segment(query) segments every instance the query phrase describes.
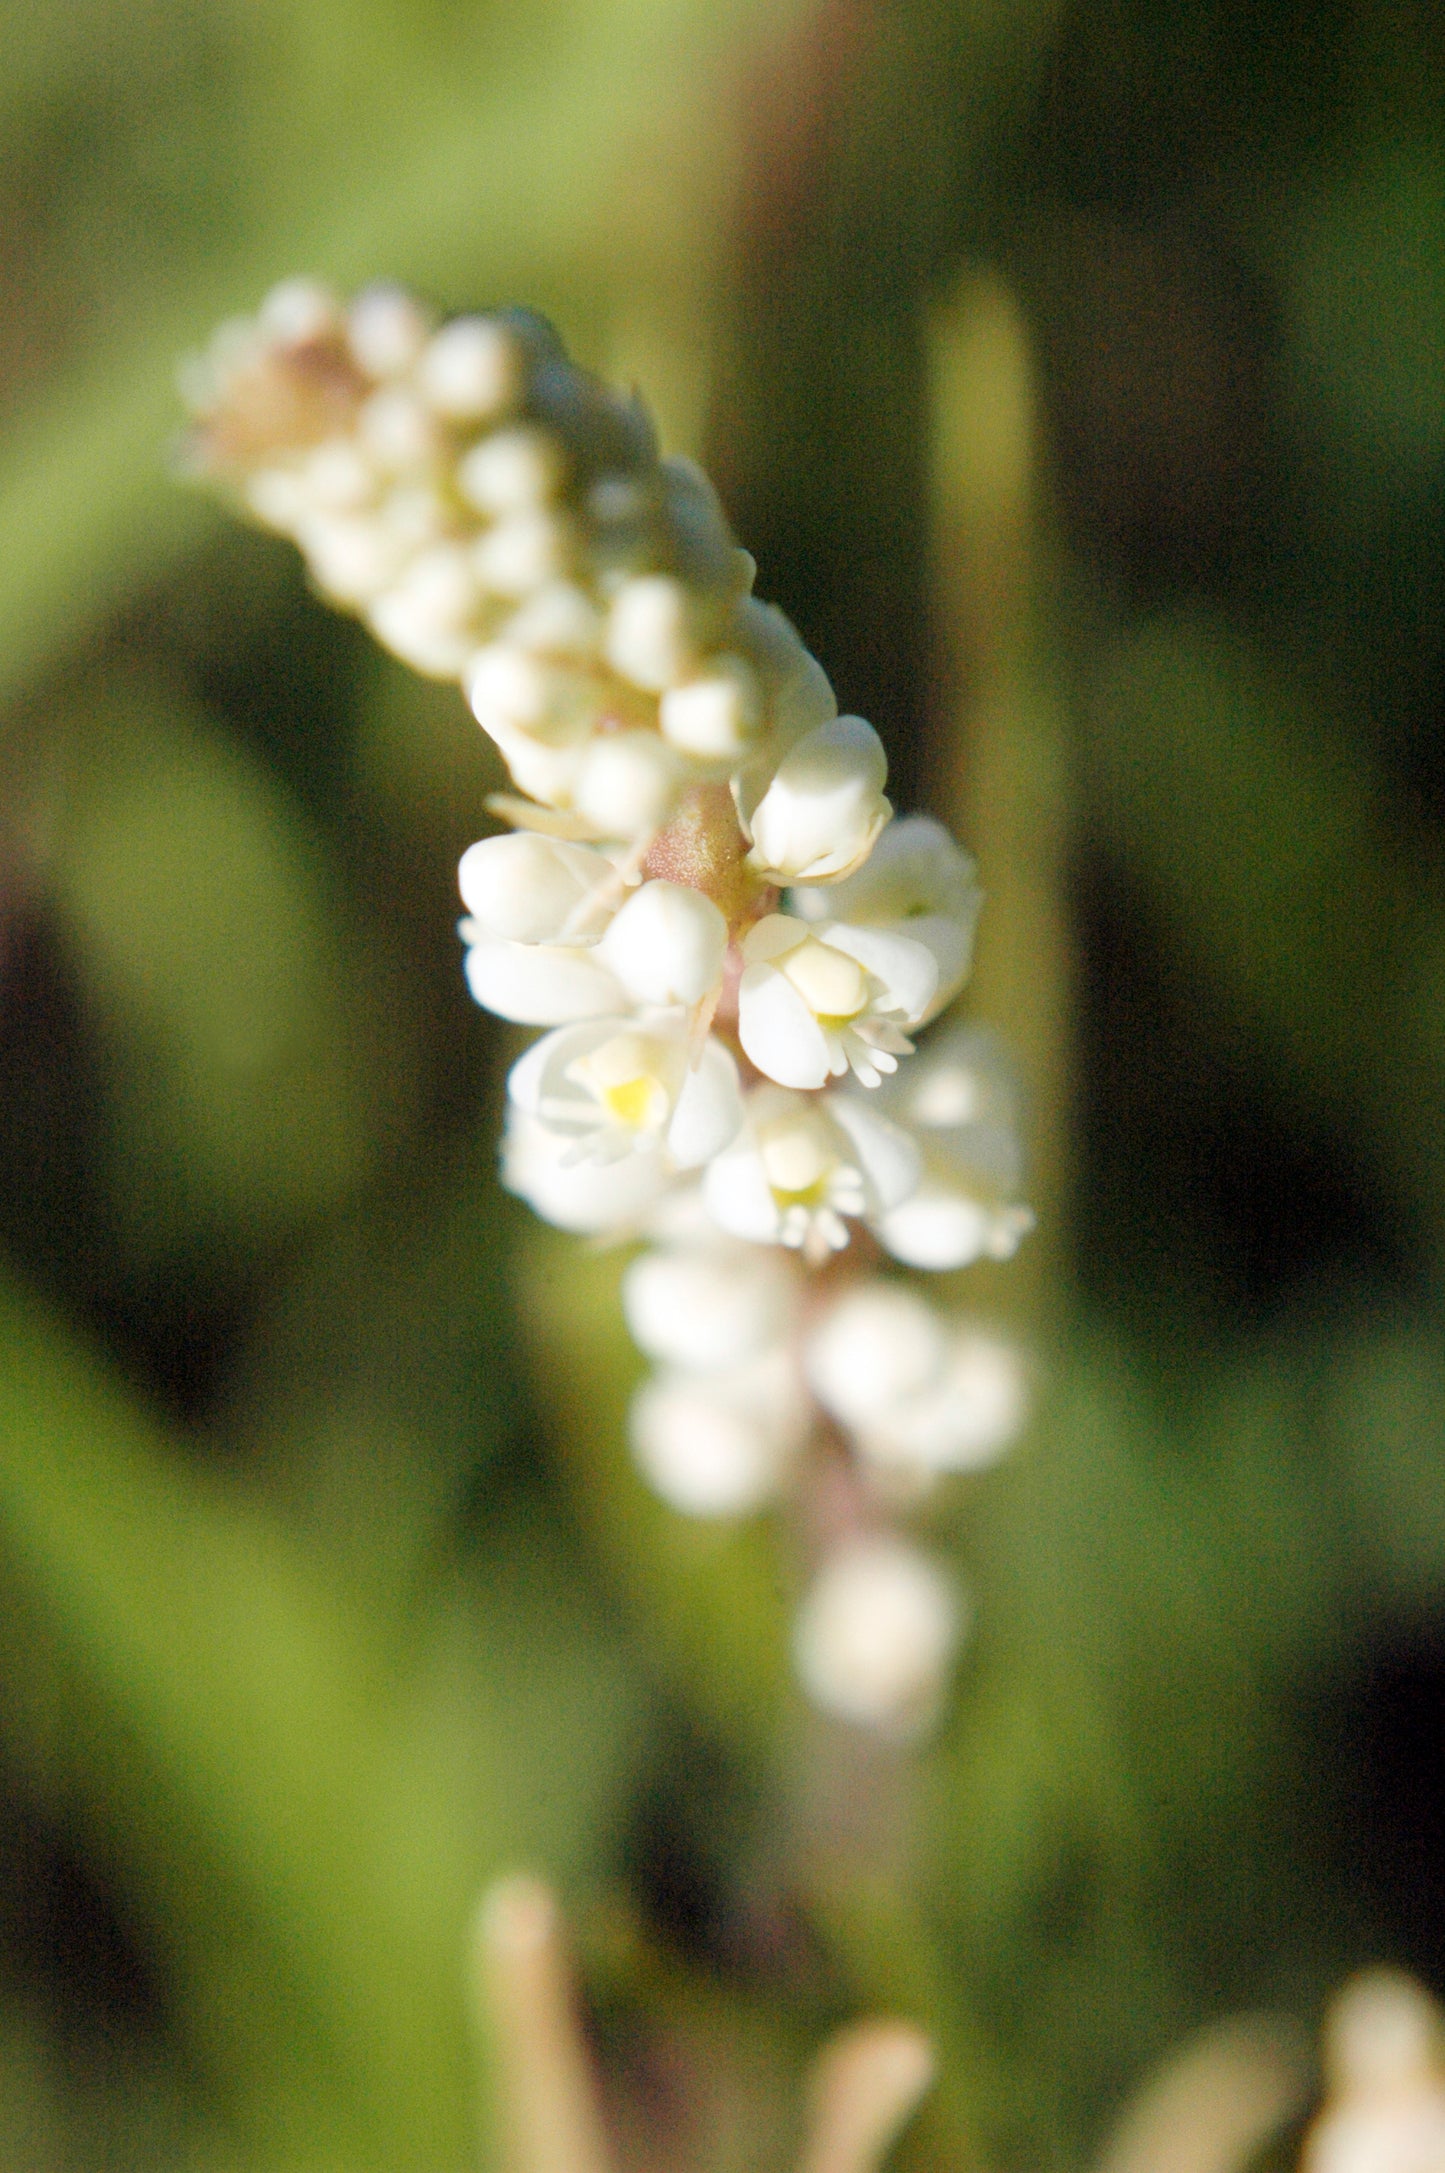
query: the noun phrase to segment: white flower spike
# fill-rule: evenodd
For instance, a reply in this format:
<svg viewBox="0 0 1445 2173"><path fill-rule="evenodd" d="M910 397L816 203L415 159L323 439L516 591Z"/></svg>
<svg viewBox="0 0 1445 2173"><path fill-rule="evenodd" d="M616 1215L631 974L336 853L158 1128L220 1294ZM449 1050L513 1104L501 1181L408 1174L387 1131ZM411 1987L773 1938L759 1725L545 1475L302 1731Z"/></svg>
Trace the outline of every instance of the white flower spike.
<svg viewBox="0 0 1445 2173"><path fill-rule="evenodd" d="M915 1055L913 1038L953 999L969 970L979 895L972 862L927 815L892 821L883 744L868 722L839 712L828 678L781 611L753 597L754 561L734 543L715 490L691 462L662 456L645 410L574 367L546 321L519 309L439 319L400 289L374 285L349 303L305 279L275 289L254 319L226 325L186 375L194 467L228 486L247 513L297 542L316 585L419 673L454 681L506 766L512 788L488 803L516 832L471 845L458 869L467 985L502 1020L546 1030L510 1071L502 1181L546 1220L575 1233L647 1244L622 1281L627 1324L656 1371L636 1392L630 1422L635 1461L663 1499L693 1516L740 1517L788 1492L819 1490L801 1524L829 1546L798 1617L795 1662L813 1702L847 1722L907 1740L934 1718L963 1612L946 1579L885 1526L943 1476L990 1463L1023 1424L1027 1380L1019 1355L988 1331L938 1316L906 1282L870 1275L871 1239L906 1266L940 1270L1010 1253L1028 1225L1006 1072L986 1036L964 1030Z"/></svg>

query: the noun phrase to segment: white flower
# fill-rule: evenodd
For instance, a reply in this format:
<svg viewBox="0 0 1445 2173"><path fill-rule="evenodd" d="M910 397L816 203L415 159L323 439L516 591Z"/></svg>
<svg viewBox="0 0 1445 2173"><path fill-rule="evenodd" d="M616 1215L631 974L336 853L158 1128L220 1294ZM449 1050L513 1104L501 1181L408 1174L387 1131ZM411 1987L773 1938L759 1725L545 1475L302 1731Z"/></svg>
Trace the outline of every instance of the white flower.
<svg viewBox="0 0 1445 2173"><path fill-rule="evenodd" d="M1026 1383L1019 1353L1005 1341L973 1327L949 1327L911 1290L884 1283L870 1283L844 1293L809 1337L804 1360L808 1379L823 1406L855 1436L859 1450L873 1464L909 1475L980 1469L996 1460L1020 1430L1026 1411Z"/></svg>
<svg viewBox="0 0 1445 2173"><path fill-rule="evenodd" d="M981 1258L1008 1259L1034 1224L1030 1209L1010 1197L1019 1185L1021 1162L1008 1066L994 1038L982 1029L960 1028L946 1035L879 1090L879 1105L917 1136L922 1152L921 1179L908 1198L878 1217L874 1230L891 1254L909 1266L930 1270L955 1269Z"/></svg>
<svg viewBox="0 0 1445 2173"><path fill-rule="evenodd" d="M861 717L838 717L806 733L784 756L757 804L750 806L751 781L740 788L739 814L753 847L751 858L761 872L784 883L818 882L848 876L867 856L892 812L882 789L887 775L886 757L877 734Z"/></svg>
<svg viewBox="0 0 1445 2173"><path fill-rule="evenodd" d="M699 1167L725 1147L737 1130L743 1114L735 1064L726 1049L713 1038L705 1043L695 1068L689 1065L686 1029L681 1021L663 1016L641 1020L612 1017L560 1029L540 1039L512 1069L507 1086L512 1103L570 1142L573 1159L606 1162L657 1146L666 1147L673 1168Z"/></svg>
<svg viewBox="0 0 1445 2173"><path fill-rule="evenodd" d="M633 1398L630 1416L631 1443L639 1466L656 1491L674 1507L691 1515L730 1518L754 1511L775 1495L789 1463L806 1438L809 1411L791 1359L782 1347L773 1347L724 1373L667 1371L642 1385Z"/></svg>
<svg viewBox="0 0 1445 2173"><path fill-rule="evenodd" d="M748 1098L744 1130L709 1166L703 1180L706 1206L722 1230L753 1242L801 1248L808 1258L818 1259L848 1243L847 1217L877 1216L904 1201L918 1180L918 1151L907 1135L853 1096L837 1093L814 1099L778 1086L756 1088Z"/></svg>
<svg viewBox="0 0 1445 2173"><path fill-rule="evenodd" d="M800 1291L790 1263L774 1252L724 1240L710 1244L670 1245L645 1252L630 1264L622 1283L622 1308L635 1343L651 1359L693 1372L715 1372L742 1364L788 1333L797 1310Z"/></svg>
<svg viewBox="0 0 1445 2173"><path fill-rule="evenodd" d="M596 941L606 921L599 904L616 888L616 872L606 856L588 847L524 831L479 841L464 852L457 872L461 897L480 933L524 945L565 943L578 946Z"/></svg>
<svg viewBox="0 0 1445 2173"><path fill-rule="evenodd" d="M636 1152L606 1163L575 1160L572 1141L514 1106L508 1112L500 1157L503 1185L525 1200L542 1219L577 1234L622 1236L640 1228L666 1192L672 1175L661 1148Z"/></svg>
<svg viewBox="0 0 1445 2173"><path fill-rule="evenodd" d="M742 943L743 970L738 991L739 1038L748 1057L767 1077L794 1088L814 1089L852 1069L862 1085L873 1088L914 1046L902 1029L915 1023L927 1010L937 982L937 967L931 950L905 936L829 922L814 930L807 922L776 913L755 924Z"/></svg>
<svg viewBox="0 0 1445 2173"><path fill-rule="evenodd" d="M803 1601L795 1627L794 1654L802 1685L815 1704L836 1718L904 1740L923 1734L936 1717L950 1660L965 1627L961 1597L939 1570L904 1542L882 1535L852 1540L826 1563Z"/></svg>
<svg viewBox="0 0 1445 2173"><path fill-rule="evenodd" d="M721 982L728 943L728 925L719 907L699 890L657 878L642 885L617 912L599 946L599 954L636 1004L649 1007L697 1004L709 997Z"/></svg>
<svg viewBox="0 0 1445 2173"><path fill-rule="evenodd" d="M923 1026L950 1002L964 983L971 965L975 928L982 899L972 858L960 849L943 826L928 816L917 815L895 820L884 829L868 859L854 874L824 888L791 890L787 908L807 921L839 920L856 927L903 936L928 947L937 964L937 985L927 1006L911 1023Z"/></svg>

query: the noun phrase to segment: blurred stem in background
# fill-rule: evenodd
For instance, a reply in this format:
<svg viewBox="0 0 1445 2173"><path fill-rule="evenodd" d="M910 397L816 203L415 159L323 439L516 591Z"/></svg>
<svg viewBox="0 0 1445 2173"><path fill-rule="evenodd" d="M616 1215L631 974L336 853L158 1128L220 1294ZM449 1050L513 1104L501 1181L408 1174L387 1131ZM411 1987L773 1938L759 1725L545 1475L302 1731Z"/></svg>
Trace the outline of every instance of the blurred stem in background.
<svg viewBox="0 0 1445 2173"><path fill-rule="evenodd" d="M1029 1193L1039 1226L1006 1276L985 1269L970 1280L989 1303L1040 1324L1065 1287L1069 1270L1076 966L1069 890L1071 767L1065 704L1053 664L1054 637L1043 585L1038 473L1039 420L1027 329L1016 298L997 272L974 270L934 309L928 327L928 401L933 518L932 543L938 678L937 767L951 820L978 856L986 901L969 1001L971 1012L1003 1034L1024 1089Z"/></svg>

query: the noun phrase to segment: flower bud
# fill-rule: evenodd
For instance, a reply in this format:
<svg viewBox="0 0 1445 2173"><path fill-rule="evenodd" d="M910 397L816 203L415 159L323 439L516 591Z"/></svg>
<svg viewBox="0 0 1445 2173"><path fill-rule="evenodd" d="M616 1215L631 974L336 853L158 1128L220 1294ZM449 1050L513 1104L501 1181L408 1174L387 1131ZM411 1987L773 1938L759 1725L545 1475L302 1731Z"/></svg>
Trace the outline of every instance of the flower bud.
<svg viewBox="0 0 1445 2173"><path fill-rule="evenodd" d="M474 624L480 601L478 585L464 552L452 544L429 547L412 560L397 583L376 599L367 616L373 631L385 645L415 669L435 677L456 678L475 648Z"/></svg>
<svg viewBox="0 0 1445 2173"><path fill-rule="evenodd" d="M788 1330L797 1302L797 1284L780 1254L718 1242L712 1245L667 1246L641 1254L627 1269L622 1286L622 1304L629 1329L639 1348L652 1359L694 1372L715 1372L741 1364Z"/></svg>
<svg viewBox="0 0 1445 2173"><path fill-rule="evenodd" d="M524 832L477 841L463 854L457 873L464 905L484 932L516 943L584 945L595 940L600 928L586 924L585 902L611 883L615 876L611 863L599 852L562 840Z"/></svg>
<svg viewBox="0 0 1445 2173"><path fill-rule="evenodd" d="M496 418L515 403L523 388L524 358L516 337L496 319L465 315L451 321L433 335L419 359L416 375L419 388L434 411L448 421L474 422Z"/></svg>
<svg viewBox="0 0 1445 2173"><path fill-rule="evenodd" d="M530 510L510 515L490 528L471 549L471 564L481 586L493 596L519 600L564 573L568 555L568 539L563 521L543 510Z"/></svg>
<svg viewBox="0 0 1445 2173"><path fill-rule="evenodd" d="M803 1688L817 1706L838 1719L904 1740L924 1733L936 1716L950 1660L964 1627L961 1597L939 1570L904 1542L880 1536L854 1540L827 1561L804 1600L795 1626L794 1655Z"/></svg>
<svg viewBox="0 0 1445 2173"><path fill-rule="evenodd" d="M268 338L286 347L300 346L324 338L336 329L339 311L335 295L323 283L304 277L294 277L281 282L272 288L261 303L257 319L260 329Z"/></svg>
<svg viewBox="0 0 1445 2173"><path fill-rule="evenodd" d="M316 514L304 517L296 523L296 535L317 585L335 601L355 608L367 606L389 586L405 564L407 546L384 519L376 515L354 516Z"/></svg>
<svg viewBox="0 0 1445 2173"><path fill-rule="evenodd" d="M761 1507L776 1493L787 1464L806 1435L807 1411L786 1352L773 1349L751 1363L726 1374L665 1373L640 1387L632 1402L630 1426L634 1454L646 1479L671 1506L687 1514L709 1517L738 1517Z"/></svg>
<svg viewBox="0 0 1445 2173"><path fill-rule="evenodd" d="M742 657L722 656L712 659L708 671L694 679L670 687L661 695L659 722L663 737L680 751L699 758L726 759L741 754L757 736L762 724L762 701L755 675Z"/></svg>
<svg viewBox="0 0 1445 2173"><path fill-rule="evenodd" d="M601 837L629 840L653 832L663 824L675 799L680 776L680 760L656 733L640 729L601 735L585 749L573 791L574 805Z"/></svg>
<svg viewBox="0 0 1445 2173"><path fill-rule="evenodd" d="M668 575L648 574L624 582L613 602L606 634L606 656L621 675L645 691L660 692L686 679L695 670L699 651L696 602L682 583Z"/></svg>
<svg viewBox="0 0 1445 2173"><path fill-rule="evenodd" d="M357 434L361 446L379 469L394 476L425 469L437 452L439 430L435 419L414 391L403 385L384 385L364 402L357 415Z"/></svg>
<svg viewBox="0 0 1445 2173"><path fill-rule="evenodd" d="M728 941L727 921L715 903L699 891L664 879L644 883L619 910L603 938L600 954L636 1003L653 1006L694 1005L712 993L721 982Z"/></svg>
<svg viewBox="0 0 1445 2173"><path fill-rule="evenodd" d="M485 436L464 455L457 468L457 488L466 502L484 516L499 519L540 509L556 495L562 476L563 461L560 447L548 433L530 425L522 425Z"/></svg>
<svg viewBox="0 0 1445 2173"><path fill-rule="evenodd" d="M862 1428L900 1402L932 1387L940 1376L948 1347L944 1327L927 1302L910 1290L884 1282L870 1282L844 1293L808 1339L805 1357L806 1375L821 1404L846 1427Z"/></svg>
<svg viewBox="0 0 1445 2173"><path fill-rule="evenodd" d="M395 286L380 283L362 290L346 311L346 339L353 358L367 377L378 380L400 377L412 369L424 349L431 328L426 314L410 294Z"/></svg>
<svg viewBox="0 0 1445 2173"><path fill-rule="evenodd" d="M805 734L784 758L747 824L753 845L752 861L766 874L782 882L825 881L847 875L865 859L892 811L882 789L888 769L879 735L859 717L840 717Z"/></svg>

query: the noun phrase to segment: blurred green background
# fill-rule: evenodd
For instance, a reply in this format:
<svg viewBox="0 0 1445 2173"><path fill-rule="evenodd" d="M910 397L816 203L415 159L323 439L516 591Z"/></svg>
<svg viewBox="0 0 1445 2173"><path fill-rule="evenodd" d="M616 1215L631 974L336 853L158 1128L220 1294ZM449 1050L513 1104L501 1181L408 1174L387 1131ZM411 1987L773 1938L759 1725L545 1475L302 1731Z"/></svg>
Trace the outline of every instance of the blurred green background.
<svg viewBox="0 0 1445 2173"><path fill-rule="evenodd" d="M947 2079L898 2156L913 2169L1082 2167L1139 2073L1188 2028L1244 2005L1279 2005L1308 2023L1347 1966L1388 1956L1445 1985L1445 741L1440 710L1445 207L1438 12L1397 0L308 0L0 0L0 2166L447 2169L492 2164L462 1975L469 1909L489 1874L525 1862L561 1883L634 2166L779 2166L805 2054L832 2022L887 2005L938 2031ZM493 1144L508 1037L464 998L453 870L499 780L456 692L416 681L308 595L296 558L170 479L177 357L291 271L411 280L447 306L522 300L551 313L582 360L646 390L671 447L704 457L774 599L889 745L898 802L948 813L980 856L989 895L975 1002L1016 1044L1028 1085L1040 1234L1013 1270L957 1278L956 1300L1016 1323L1038 1355L1039 1414L1010 1465L941 1503L931 1533L971 1581L980 1619L946 1729L909 1780L812 1728L785 1679L790 1563L768 1530L688 1527L645 1496L622 1447L630 1357L614 1304L618 1263L537 1228L496 1187ZM838 1822L836 1795L887 1809Z"/></svg>

